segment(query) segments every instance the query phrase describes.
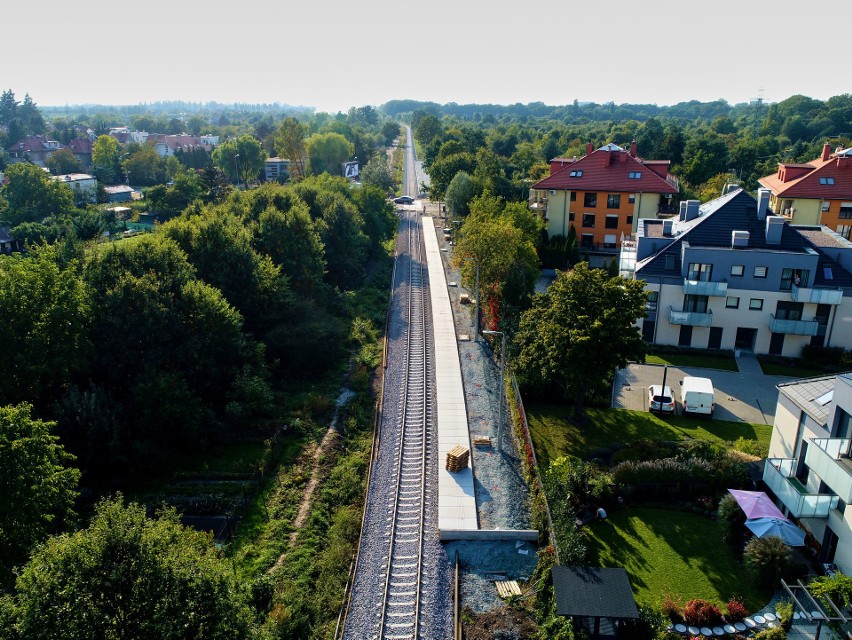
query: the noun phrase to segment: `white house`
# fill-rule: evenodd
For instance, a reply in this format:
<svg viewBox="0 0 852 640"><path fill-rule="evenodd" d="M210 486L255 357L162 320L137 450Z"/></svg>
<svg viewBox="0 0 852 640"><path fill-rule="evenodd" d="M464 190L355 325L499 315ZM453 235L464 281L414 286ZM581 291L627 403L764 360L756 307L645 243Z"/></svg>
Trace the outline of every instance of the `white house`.
<svg viewBox="0 0 852 640"><path fill-rule="evenodd" d="M52 177L56 182L61 182L68 185L75 193L75 199L79 202L89 202L93 204L97 202L97 180L93 175L76 173L56 176Z"/></svg>
<svg viewBox="0 0 852 640"><path fill-rule="evenodd" d="M824 563L834 562L845 575L852 575L852 509L847 509L852 496L852 371L841 374L778 384L779 396L768 458L764 466L763 479L789 516L797 520L799 525L811 533L819 546L817 560Z"/></svg>

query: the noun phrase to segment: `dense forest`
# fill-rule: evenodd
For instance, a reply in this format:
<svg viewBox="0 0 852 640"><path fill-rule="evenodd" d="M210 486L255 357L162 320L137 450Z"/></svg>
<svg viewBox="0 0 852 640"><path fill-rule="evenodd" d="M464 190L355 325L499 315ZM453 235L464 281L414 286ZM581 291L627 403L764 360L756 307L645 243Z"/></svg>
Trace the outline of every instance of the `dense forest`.
<svg viewBox="0 0 852 640"><path fill-rule="evenodd" d="M596 148L610 142L625 145L636 139L640 157L672 161L672 173L681 179L682 197L700 197L703 201L718 194L723 182L735 181L750 189L756 188L758 177L775 172L778 162L807 162L819 156L823 143L847 147L852 137L852 94L842 94L823 101L796 94L778 103L766 104L758 101L733 106L722 100L709 103L690 101L671 106L590 103L551 107L538 103L511 106L438 104L395 100L380 107L387 114L412 121L432 183L432 194L442 199L451 180L459 170L473 176L480 193L487 190L508 200L523 199L530 184L548 174L547 162L554 157L585 156L585 144L591 142Z"/></svg>

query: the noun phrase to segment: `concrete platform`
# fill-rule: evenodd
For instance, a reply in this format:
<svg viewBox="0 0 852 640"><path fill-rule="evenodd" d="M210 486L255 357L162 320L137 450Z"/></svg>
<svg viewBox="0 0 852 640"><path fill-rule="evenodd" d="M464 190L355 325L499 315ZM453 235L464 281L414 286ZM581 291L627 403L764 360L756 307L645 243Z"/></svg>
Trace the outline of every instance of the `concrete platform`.
<svg viewBox="0 0 852 640"><path fill-rule="evenodd" d="M447 452L458 444L472 449L468 427L468 421L456 333L447 284L433 218L423 216L422 225L429 280L435 350L434 359L436 371L438 454L438 508L439 512L438 523L439 532L451 531L458 536L459 532L478 530L478 522L471 455L470 467L458 473L451 473L445 469Z"/></svg>

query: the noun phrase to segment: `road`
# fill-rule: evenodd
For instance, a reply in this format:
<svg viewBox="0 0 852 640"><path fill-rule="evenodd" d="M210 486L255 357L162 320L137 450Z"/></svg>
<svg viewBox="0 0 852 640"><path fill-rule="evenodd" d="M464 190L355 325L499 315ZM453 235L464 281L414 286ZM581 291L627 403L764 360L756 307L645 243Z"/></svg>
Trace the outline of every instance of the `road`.
<svg viewBox="0 0 852 640"><path fill-rule="evenodd" d="M405 160L403 174L403 194L412 196L416 198L420 193L416 169L416 163L414 149L413 135L410 127L405 125L406 135Z"/></svg>

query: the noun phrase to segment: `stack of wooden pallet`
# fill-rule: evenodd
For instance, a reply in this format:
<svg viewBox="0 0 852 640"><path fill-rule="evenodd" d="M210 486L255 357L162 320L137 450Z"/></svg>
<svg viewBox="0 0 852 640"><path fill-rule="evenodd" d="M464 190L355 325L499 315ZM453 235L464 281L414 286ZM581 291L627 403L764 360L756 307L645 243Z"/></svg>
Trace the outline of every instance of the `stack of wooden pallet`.
<svg viewBox="0 0 852 640"><path fill-rule="evenodd" d="M458 472L468 467L470 452L468 448L460 445L457 445L447 452L446 469L452 472Z"/></svg>

